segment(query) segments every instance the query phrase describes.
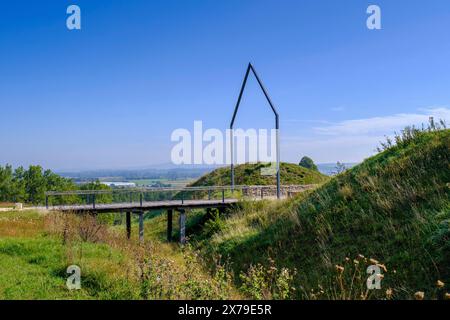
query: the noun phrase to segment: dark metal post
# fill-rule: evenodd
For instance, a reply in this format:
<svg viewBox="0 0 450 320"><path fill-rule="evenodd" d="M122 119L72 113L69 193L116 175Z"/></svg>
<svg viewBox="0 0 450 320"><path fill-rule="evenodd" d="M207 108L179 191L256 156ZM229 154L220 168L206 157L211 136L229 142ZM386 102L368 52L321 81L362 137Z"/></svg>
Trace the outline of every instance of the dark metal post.
<svg viewBox="0 0 450 320"><path fill-rule="evenodd" d="M167 240L169 243L172 239L172 231L173 225L172 227L173 221L173 211L172 209L168 209L167 214Z"/></svg>
<svg viewBox="0 0 450 320"><path fill-rule="evenodd" d="M142 243L144 242L144 221L143 212L139 212L139 242Z"/></svg>
<svg viewBox="0 0 450 320"><path fill-rule="evenodd" d="M46 200L45 201L46 205L46 209L48 209L49 208L48 195L46 195Z"/></svg>
<svg viewBox="0 0 450 320"><path fill-rule="evenodd" d="M185 244L186 242L186 213L184 209L180 209L179 223L180 231L180 242L181 244Z"/></svg>
<svg viewBox="0 0 450 320"><path fill-rule="evenodd" d="M140 205L142 208L143 204L143 195L144 194L140 193Z"/></svg>
<svg viewBox="0 0 450 320"><path fill-rule="evenodd" d="M126 227L127 239L130 239L131 235L131 212L126 212Z"/></svg>
<svg viewBox="0 0 450 320"><path fill-rule="evenodd" d="M212 190L208 189L208 200L211 200L211 191Z"/></svg>
<svg viewBox="0 0 450 320"><path fill-rule="evenodd" d="M235 185L234 166L233 143L233 128L235 120L236 115L240 105L241 100L247 81L250 71L252 71L272 110L275 116L276 142L277 145L276 150L277 189L277 198L279 199L281 195L280 188L280 158L279 135L279 115L274 106L263 84L251 63L249 63L241 88L230 125L230 138L231 170L231 186L233 191Z"/></svg>
<svg viewBox="0 0 450 320"><path fill-rule="evenodd" d="M93 209L95 209L96 203L96 198L94 193L92 197L93 199Z"/></svg>
<svg viewBox="0 0 450 320"><path fill-rule="evenodd" d="M230 126L230 150L231 160L231 186L233 191L235 185L234 168L234 152L233 150L234 146L234 142L233 127L236 115L241 101L242 97L247 81L249 73L251 69L251 64L249 64L245 74L238 98L235 108Z"/></svg>
<svg viewBox="0 0 450 320"><path fill-rule="evenodd" d="M224 204L225 200L225 191L226 190L222 189L222 201Z"/></svg>

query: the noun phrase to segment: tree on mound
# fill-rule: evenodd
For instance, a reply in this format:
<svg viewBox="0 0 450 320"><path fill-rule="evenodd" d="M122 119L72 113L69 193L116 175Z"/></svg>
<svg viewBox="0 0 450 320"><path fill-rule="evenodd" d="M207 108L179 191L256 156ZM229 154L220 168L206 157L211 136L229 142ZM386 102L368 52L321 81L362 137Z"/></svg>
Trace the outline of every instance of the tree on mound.
<svg viewBox="0 0 450 320"><path fill-rule="evenodd" d="M299 166L316 171L318 171L318 168L312 159L306 156L304 156L301 160L299 164Z"/></svg>

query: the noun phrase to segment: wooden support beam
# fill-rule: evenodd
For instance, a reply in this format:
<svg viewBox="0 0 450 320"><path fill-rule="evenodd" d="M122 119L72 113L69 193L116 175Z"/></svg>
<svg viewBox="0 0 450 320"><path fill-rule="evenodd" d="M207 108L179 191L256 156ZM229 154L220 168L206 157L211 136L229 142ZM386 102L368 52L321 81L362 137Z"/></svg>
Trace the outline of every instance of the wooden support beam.
<svg viewBox="0 0 450 320"><path fill-rule="evenodd" d="M172 233L173 215L173 211L174 210L170 209L168 210L167 211L167 241L170 242L172 241Z"/></svg>
<svg viewBox="0 0 450 320"><path fill-rule="evenodd" d="M131 235L131 212L126 212L126 227L127 239L130 239Z"/></svg>
<svg viewBox="0 0 450 320"><path fill-rule="evenodd" d="M139 242L142 243L144 242L144 216L143 212L139 212Z"/></svg>
<svg viewBox="0 0 450 320"><path fill-rule="evenodd" d="M180 212L179 217L180 238L180 242L181 244L185 244L186 242L186 213L184 209L180 209L179 212Z"/></svg>

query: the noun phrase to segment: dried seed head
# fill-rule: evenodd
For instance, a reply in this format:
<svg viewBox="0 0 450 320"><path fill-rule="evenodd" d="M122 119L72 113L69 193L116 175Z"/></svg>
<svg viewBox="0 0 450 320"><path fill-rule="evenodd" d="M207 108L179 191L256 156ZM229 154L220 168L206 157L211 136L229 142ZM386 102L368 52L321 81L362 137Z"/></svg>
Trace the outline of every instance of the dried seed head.
<svg viewBox="0 0 450 320"><path fill-rule="evenodd" d="M336 270L341 273L344 272L344 267L343 267L339 265L335 265Z"/></svg>
<svg viewBox="0 0 450 320"><path fill-rule="evenodd" d="M391 298L393 294L393 290L390 288L389 287L386 291L386 296L389 300Z"/></svg>
<svg viewBox="0 0 450 320"><path fill-rule="evenodd" d="M415 293L414 296L416 300L423 300L425 296L425 293L420 291L419 291Z"/></svg>

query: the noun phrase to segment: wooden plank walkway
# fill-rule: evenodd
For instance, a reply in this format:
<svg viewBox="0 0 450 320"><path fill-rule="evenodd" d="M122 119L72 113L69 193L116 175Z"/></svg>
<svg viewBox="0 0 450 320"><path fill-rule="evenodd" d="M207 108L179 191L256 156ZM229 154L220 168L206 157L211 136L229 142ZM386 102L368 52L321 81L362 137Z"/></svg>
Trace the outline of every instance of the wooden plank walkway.
<svg viewBox="0 0 450 320"><path fill-rule="evenodd" d="M233 190L230 186L205 186L207 187L161 188L157 188L106 190L84 190L60 192L46 192L46 206L33 208L35 209L66 213L88 214L109 213L115 212L119 213L126 214L126 228L127 238L130 239L131 233L131 215L134 214L138 215L139 227L139 241L144 242L144 214L149 211L156 210L163 210L167 212L167 240L171 242L172 236L173 216L174 212L178 212L179 231L180 229L179 239L180 243L185 243L186 222L187 212L190 209L217 209L221 212L224 212L226 208L238 203L244 199L254 201L259 201L267 199L277 199L273 191L276 190L276 186L234 186ZM72 196L85 197L86 204L58 205L52 205L53 201L49 201L49 197L63 197L65 196ZM175 192L183 199L178 199L151 201L145 201L145 193L156 193L165 194L166 193ZM301 185L297 186L282 186L281 198L289 197L296 193L305 191L314 187L314 185ZM98 203L99 195L108 195L112 196L117 194L128 195L130 200L129 202L106 203ZM208 199L184 199L187 192L198 196L199 191L208 196ZM233 192L240 190L241 195L238 200ZM133 201L133 198L139 197L139 201ZM221 198L213 198L218 196L218 192Z"/></svg>
<svg viewBox="0 0 450 320"><path fill-rule="evenodd" d="M94 211L98 213L109 212L147 211L162 209L176 209L215 208L227 207L240 201L237 199L214 199L210 200L177 200L155 201L142 202L142 206L139 202L101 204L75 205L52 206L47 209L51 211L83 213L84 212L92 212ZM35 209L46 210L46 207L39 207Z"/></svg>

